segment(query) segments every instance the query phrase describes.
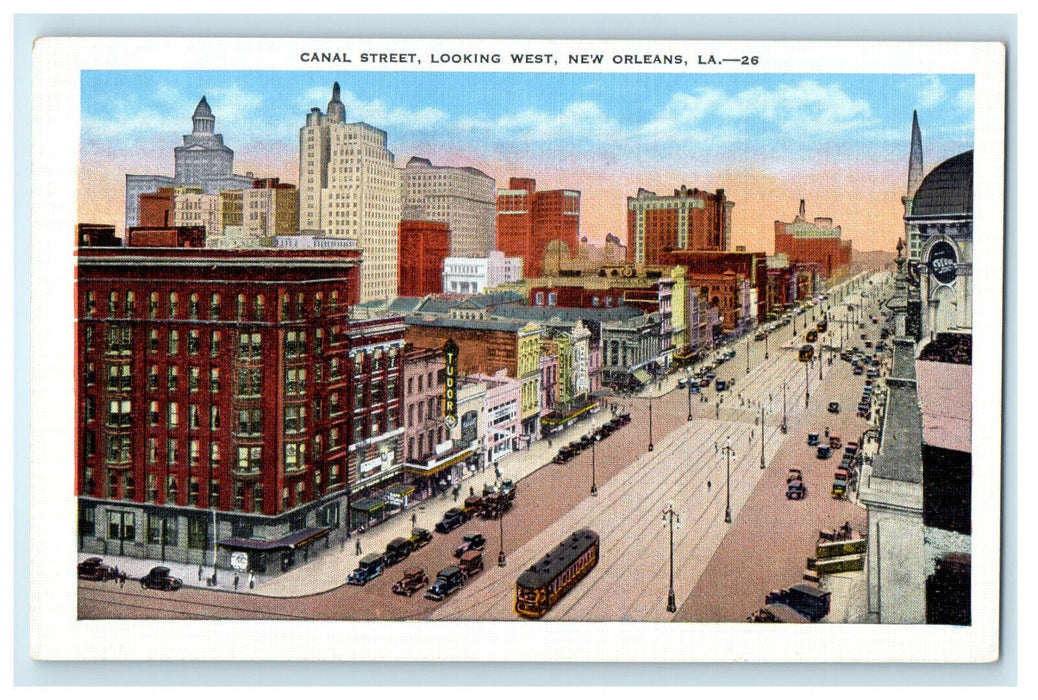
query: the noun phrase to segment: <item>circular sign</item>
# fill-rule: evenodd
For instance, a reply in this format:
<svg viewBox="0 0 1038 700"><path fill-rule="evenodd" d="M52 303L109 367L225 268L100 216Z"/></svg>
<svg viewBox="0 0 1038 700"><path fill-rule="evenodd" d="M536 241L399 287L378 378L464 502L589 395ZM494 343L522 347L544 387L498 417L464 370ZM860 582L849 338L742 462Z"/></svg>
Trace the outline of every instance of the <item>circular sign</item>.
<svg viewBox="0 0 1038 700"><path fill-rule="evenodd" d="M957 277L957 256L954 246L946 241L938 241L931 247L928 259L928 266L933 277L941 284L951 284Z"/></svg>
<svg viewBox="0 0 1038 700"><path fill-rule="evenodd" d="M248 553L240 551L235 551L230 554L230 563L233 570L240 571L246 571L248 568Z"/></svg>

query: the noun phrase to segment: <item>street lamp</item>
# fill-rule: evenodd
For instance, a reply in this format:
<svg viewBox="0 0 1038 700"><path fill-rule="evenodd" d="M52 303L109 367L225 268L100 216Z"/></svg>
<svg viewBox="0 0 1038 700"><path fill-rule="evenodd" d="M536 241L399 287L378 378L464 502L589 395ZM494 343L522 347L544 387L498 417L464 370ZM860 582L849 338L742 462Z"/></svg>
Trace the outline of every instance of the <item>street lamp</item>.
<svg viewBox="0 0 1038 700"><path fill-rule="evenodd" d="M823 372L822 365L824 364L823 359L823 351L822 336L823 335L819 334L818 343L819 351L818 349L819 369L819 380L821 381L823 378Z"/></svg>
<svg viewBox="0 0 1038 700"><path fill-rule="evenodd" d="M809 404L809 363L805 362L804 364L805 370L805 408L808 408Z"/></svg>
<svg viewBox="0 0 1038 700"><path fill-rule="evenodd" d="M598 494L596 483L596 476L595 472L596 468L596 458L595 445L598 440L598 436L593 435L591 444L592 448L592 481L590 493L592 497L596 497Z"/></svg>
<svg viewBox="0 0 1038 700"><path fill-rule="evenodd" d="M760 467L763 471L766 467L765 458L765 422L764 424L765 416L763 403L762 401L761 410L761 418L760 422L761 432L761 462Z"/></svg>
<svg viewBox="0 0 1038 700"><path fill-rule="evenodd" d="M764 341L765 339L765 354L764 358L765 360L769 359L768 343L768 339L770 335L770 333L765 332Z"/></svg>
<svg viewBox="0 0 1038 700"><path fill-rule="evenodd" d="M498 510L500 531L499 538L500 546L498 558L498 567L506 567L506 558L503 546L503 524L505 508L504 509L505 501L503 491L499 491L497 497L497 506Z"/></svg>
<svg viewBox="0 0 1038 700"><path fill-rule="evenodd" d="M649 438L648 451L654 451L652 429L652 399L651 390L650 388L649 401Z"/></svg>
<svg viewBox="0 0 1038 700"><path fill-rule="evenodd" d="M673 579L674 546L673 535L676 523L678 530L681 527L679 514L674 511L673 506L673 501L670 501L667 509L662 511L662 525L670 527L670 583L667 606L667 611L672 613L677 611Z"/></svg>
<svg viewBox="0 0 1038 700"><path fill-rule="evenodd" d="M687 421L693 421L692 406L692 381L689 377L687 386L688 394L688 416Z"/></svg>
<svg viewBox="0 0 1038 700"><path fill-rule="evenodd" d="M750 372L750 337L747 332L746 351L746 373L749 374Z"/></svg>
<svg viewBox="0 0 1038 700"><path fill-rule="evenodd" d="M786 385L784 382L783 387L783 417L781 427L781 433L786 434L788 429L787 426L786 398Z"/></svg>
<svg viewBox="0 0 1038 700"><path fill-rule="evenodd" d="M726 444L722 449L726 457L726 502L725 523L731 523L730 492L730 458L734 455L734 451L731 445L730 435L727 439Z"/></svg>

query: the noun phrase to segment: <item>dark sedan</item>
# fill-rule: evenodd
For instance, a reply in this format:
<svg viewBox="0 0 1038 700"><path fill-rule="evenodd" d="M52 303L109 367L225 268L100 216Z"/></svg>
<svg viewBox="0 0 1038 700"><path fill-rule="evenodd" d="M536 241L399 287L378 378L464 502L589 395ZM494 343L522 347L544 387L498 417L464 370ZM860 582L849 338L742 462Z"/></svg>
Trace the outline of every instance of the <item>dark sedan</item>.
<svg viewBox="0 0 1038 700"><path fill-rule="evenodd" d="M101 581L116 579L116 574L114 568L103 564L101 557L91 557L79 563L77 568L78 578L86 580Z"/></svg>
<svg viewBox="0 0 1038 700"><path fill-rule="evenodd" d="M156 589L168 591L176 591L182 587L182 580L171 575L168 567L162 566L152 567L150 572L140 580L141 587L147 589Z"/></svg>

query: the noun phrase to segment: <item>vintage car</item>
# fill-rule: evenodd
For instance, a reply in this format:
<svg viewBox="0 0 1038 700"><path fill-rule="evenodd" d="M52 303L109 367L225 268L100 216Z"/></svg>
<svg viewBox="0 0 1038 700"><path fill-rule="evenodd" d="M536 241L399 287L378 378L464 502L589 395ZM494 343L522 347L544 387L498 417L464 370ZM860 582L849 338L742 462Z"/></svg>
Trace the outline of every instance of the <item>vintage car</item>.
<svg viewBox="0 0 1038 700"><path fill-rule="evenodd" d="M467 579L472 577L484 570L484 564L482 558L482 552L474 550L466 551L460 558L459 565L463 575Z"/></svg>
<svg viewBox="0 0 1038 700"><path fill-rule="evenodd" d="M91 557L79 563L77 568L78 578L86 580L103 581L116 578L115 569L102 563L101 557Z"/></svg>
<svg viewBox="0 0 1038 700"><path fill-rule="evenodd" d="M807 439L807 446L819 446L819 434L815 433L809 433Z"/></svg>
<svg viewBox="0 0 1038 700"><path fill-rule="evenodd" d="M436 581L428 588L424 596L427 599L435 601L441 601L461 587L464 580L464 575L461 569L457 566L449 566L438 572Z"/></svg>
<svg viewBox="0 0 1038 700"><path fill-rule="evenodd" d="M831 448L827 445L819 445L817 449L816 457L819 459L826 459L830 458L831 454Z"/></svg>
<svg viewBox="0 0 1038 700"><path fill-rule="evenodd" d="M790 468L787 477L787 484L796 481L802 481L802 471L797 468Z"/></svg>
<svg viewBox="0 0 1038 700"><path fill-rule="evenodd" d="M140 584L143 589L155 589L169 591L175 591L181 588L183 584L181 579L173 577L170 573L170 568L163 566L156 566L151 569L147 575L140 579Z"/></svg>
<svg viewBox="0 0 1038 700"><path fill-rule="evenodd" d="M427 529L421 528L413 528L410 536L408 540L412 545L412 549L416 550L423 547L433 540L433 535Z"/></svg>
<svg viewBox="0 0 1038 700"><path fill-rule="evenodd" d="M422 568L414 568L406 570L403 577L393 585L392 592L395 594L402 595L409 597L429 584L429 579Z"/></svg>
<svg viewBox="0 0 1038 700"><path fill-rule="evenodd" d="M457 547L454 552L454 557L459 558L468 551L482 551L486 544L486 538L480 533L469 533L463 536L462 544Z"/></svg>
<svg viewBox="0 0 1038 700"><path fill-rule="evenodd" d="M384 560L381 554L370 554L361 558L356 569L347 577L347 584L353 585L362 586L376 577L382 574L384 569Z"/></svg>
<svg viewBox="0 0 1038 700"><path fill-rule="evenodd" d="M385 567L388 567L408 557L413 550L413 546L409 539L401 537L397 537L388 543L383 558Z"/></svg>
<svg viewBox="0 0 1038 700"><path fill-rule="evenodd" d="M788 483L787 487L786 498L789 500L802 500L806 495L806 488L802 481L797 480Z"/></svg>
<svg viewBox="0 0 1038 700"><path fill-rule="evenodd" d="M442 519L435 526L435 531L445 534L450 532L463 524L466 520L465 516L461 509L457 508L451 508L446 511Z"/></svg>
<svg viewBox="0 0 1038 700"><path fill-rule="evenodd" d="M840 409L839 403L834 401L835 402L829 402L827 409L829 413L838 414Z"/></svg>

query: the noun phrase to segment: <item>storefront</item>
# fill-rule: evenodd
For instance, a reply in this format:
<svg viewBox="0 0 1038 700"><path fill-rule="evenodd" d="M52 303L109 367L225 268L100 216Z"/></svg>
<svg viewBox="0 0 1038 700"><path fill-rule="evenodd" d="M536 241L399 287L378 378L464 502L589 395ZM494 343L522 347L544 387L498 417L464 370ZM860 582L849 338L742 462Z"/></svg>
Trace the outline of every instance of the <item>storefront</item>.
<svg viewBox="0 0 1038 700"><path fill-rule="evenodd" d="M279 571L286 571L296 564L307 562L312 550L323 545L324 550L328 548L328 538L331 528L322 527L299 530L277 540L269 541L246 538L230 538L222 539L217 542L217 546L228 551L231 568L238 572L275 573Z"/></svg>
<svg viewBox="0 0 1038 700"><path fill-rule="evenodd" d="M414 488L416 497L422 499L436 495L446 490L455 484L460 482L464 470L474 471L478 466L479 456L472 446L461 450L455 450L436 457L424 464L408 463L404 464L404 473L410 476L409 480Z"/></svg>

